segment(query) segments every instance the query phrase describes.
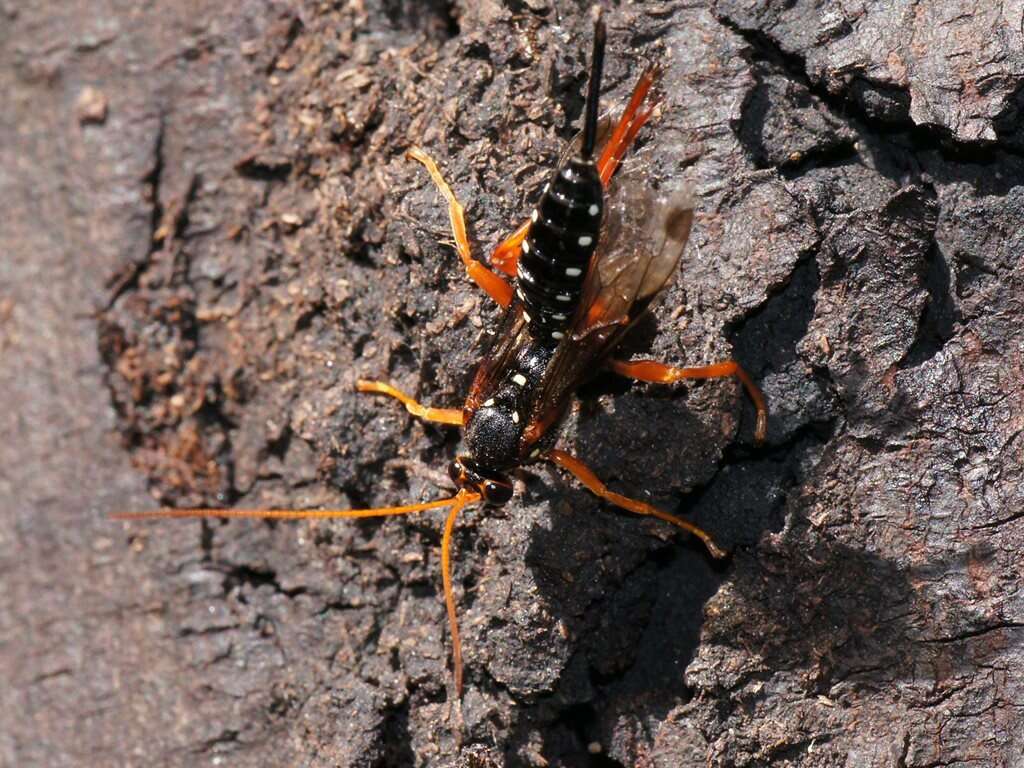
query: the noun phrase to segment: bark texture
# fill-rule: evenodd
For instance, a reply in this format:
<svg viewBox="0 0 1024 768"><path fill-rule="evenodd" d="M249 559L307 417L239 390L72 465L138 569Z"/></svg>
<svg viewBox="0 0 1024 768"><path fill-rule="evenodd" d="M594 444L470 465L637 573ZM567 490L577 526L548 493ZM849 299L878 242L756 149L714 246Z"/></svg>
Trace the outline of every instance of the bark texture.
<svg viewBox="0 0 1024 768"><path fill-rule="evenodd" d="M402 157L413 142L436 156L464 203L481 252L524 216L580 114L590 26L586 2L421 0L19 3L0 1L0 473L0 764L15 766L649 766L1021 766L1024 752L1024 602L1019 555L1024 548L1024 129L1023 3L667 1L609 7L608 103L623 100L646 59L664 64L664 105L637 152L658 183L690 177L699 193L694 237L666 300L628 349L689 366L736 356L764 386L772 411L767 445L752 445L752 409L730 381L657 389L601 377L586 389L561 438L618 491L645 496L698 522L736 552L724 567L660 524L615 513L552 469L523 472L508 508L465 512L457 534L456 578L468 668L462 711L453 707L438 551L442 517L287 525L245 521L112 524L105 513L154 505L377 506L438 497L457 435L410 419L394 402L354 395L355 377L386 378L435 406L458 405L498 312L463 276L447 239L447 216L421 169Z"/></svg>

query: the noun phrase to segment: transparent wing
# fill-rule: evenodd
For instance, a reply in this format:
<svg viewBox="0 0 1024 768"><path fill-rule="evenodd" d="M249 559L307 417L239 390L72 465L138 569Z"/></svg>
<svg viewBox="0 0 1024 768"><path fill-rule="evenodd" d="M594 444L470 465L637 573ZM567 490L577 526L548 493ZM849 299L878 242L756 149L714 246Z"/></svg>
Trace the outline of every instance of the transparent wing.
<svg viewBox="0 0 1024 768"><path fill-rule="evenodd" d="M676 270L689 237L693 218L693 193L688 185L657 191L650 188L644 168L637 166L618 175L609 190L605 224L600 243L592 258L579 306L570 330L548 367L535 410L539 414L548 409L562 408L573 391L595 371L633 323L652 305Z"/></svg>
<svg viewBox="0 0 1024 768"><path fill-rule="evenodd" d="M573 339L579 343L604 327L629 325L654 301L676 270L690 233L693 216L693 195L688 186L656 193L640 179L624 175L617 194L612 197L602 243L593 257L583 289L580 308L572 326Z"/></svg>
<svg viewBox="0 0 1024 768"><path fill-rule="evenodd" d="M465 404L466 408L473 411L492 394L496 382L503 378L504 373L516 358L520 349L531 342L522 310L522 304L517 297L504 313L500 329L495 335L492 346L485 354L478 368Z"/></svg>

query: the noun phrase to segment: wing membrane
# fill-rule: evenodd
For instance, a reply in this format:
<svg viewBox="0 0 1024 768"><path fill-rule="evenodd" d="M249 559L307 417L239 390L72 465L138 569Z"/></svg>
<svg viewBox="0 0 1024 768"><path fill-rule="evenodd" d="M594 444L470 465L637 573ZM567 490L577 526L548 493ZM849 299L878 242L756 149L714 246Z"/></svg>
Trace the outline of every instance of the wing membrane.
<svg viewBox="0 0 1024 768"><path fill-rule="evenodd" d="M471 411L475 410L492 392L497 381L516 357L520 349L531 341L523 314L521 301L516 297L504 314L501 326L494 338L493 344L484 356L478 368L466 402L465 407Z"/></svg>
<svg viewBox="0 0 1024 768"><path fill-rule="evenodd" d="M609 191L605 225L600 244L591 261L579 308L569 332L548 367L538 400L538 411L562 408L573 391L590 376L633 324L654 302L676 270L690 233L693 215L693 195L688 185L658 192L651 189L643 168L636 167L617 176Z"/></svg>

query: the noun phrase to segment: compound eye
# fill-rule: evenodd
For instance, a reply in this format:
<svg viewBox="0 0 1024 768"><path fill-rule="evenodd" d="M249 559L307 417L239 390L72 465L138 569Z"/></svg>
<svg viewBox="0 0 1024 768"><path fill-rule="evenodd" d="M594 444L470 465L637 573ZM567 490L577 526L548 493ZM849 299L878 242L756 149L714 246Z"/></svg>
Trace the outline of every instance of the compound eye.
<svg viewBox="0 0 1024 768"><path fill-rule="evenodd" d="M511 498L513 494L513 489L511 484L504 484L489 480L483 483L481 490L485 501L489 504L499 506L506 504Z"/></svg>
<svg viewBox="0 0 1024 768"><path fill-rule="evenodd" d="M449 476L453 483L459 488L461 488L465 485L466 473L464 468L459 460L455 459L449 464L448 471Z"/></svg>

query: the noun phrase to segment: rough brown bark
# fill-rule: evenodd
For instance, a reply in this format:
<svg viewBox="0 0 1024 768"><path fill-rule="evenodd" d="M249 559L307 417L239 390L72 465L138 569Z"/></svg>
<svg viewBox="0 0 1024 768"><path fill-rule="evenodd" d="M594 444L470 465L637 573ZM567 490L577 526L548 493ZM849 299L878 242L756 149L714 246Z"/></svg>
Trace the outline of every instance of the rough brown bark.
<svg viewBox="0 0 1024 768"><path fill-rule="evenodd" d="M664 2L609 8L608 93L621 100L646 57L665 63L665 108L640 148L659 181L690 175L700 194L693 244L667 300L631 349L693 365L734 354L763 384L773 409L767 446L751 445L751 411L738 388L722 381L662 391L601 378L587 389L562 438L620 491L643 494L695 519L736 552L723 568L661 525L616 514L552 470L524 472L507 509L465 513L457 539L457 578L468 668L461 727L455 724L438 569L439 515L383 522L111 524L105 512L154 504L369 505L436 497L455 436L411 420L391 402L353 396L356 375L387 377L435 405L456 405L497 314L457 270L437 194L401 153L414 141L437 156L466 205L476 242L489 244L522 216L578 115L589 34L585 3L376 0L339 3L0 3L0 391L4 440L0 446L0 765L859 766L1022 765L1024 593L1021 589L1024 320L1021 2L966 9L956 0L867 4Z"/></svg>

